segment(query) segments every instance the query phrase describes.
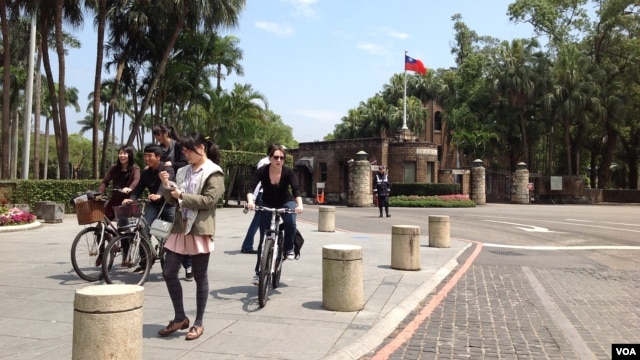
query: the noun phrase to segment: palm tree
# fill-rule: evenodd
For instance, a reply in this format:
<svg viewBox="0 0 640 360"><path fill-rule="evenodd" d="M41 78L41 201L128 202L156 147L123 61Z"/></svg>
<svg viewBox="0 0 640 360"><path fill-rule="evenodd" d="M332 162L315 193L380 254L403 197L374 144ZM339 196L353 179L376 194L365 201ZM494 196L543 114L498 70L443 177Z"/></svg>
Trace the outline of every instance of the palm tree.
<svg viewBox="0 0 640 360"><path fill-rule="evenodd" d="M494 80L494 87L497 93L504 98L506 102L517 116L519 121L522 159L532 166L534 158L530 156L530 139L527 133L527 125L530 120L530 111L534 102L539 79L537 74L534 70L535 56L533 52L538 45L537 40L515 39L510 43L504 40L499 47L497 57L494 62L492 70L492 76Z"/></svg>
<svg viewBox="0 0 640 360"><path fill-rule="evenodd" d="M235 27L238 23L238 17L245 4L245 0L230 0L226 1L212 0L203 1L183 0L162 0L153 3L153 9L157 15L149 18L150 21L162 21L162 25L154 29L153 35L168 35L163 42L157 43L166 45L160 56L155 59L150 59L155 66L155 70L146 90L146 94L137 113L133 123L133 128L137 129L140 125L158 84L164 73L170 57L180 34L186 29L194 30L199 29L203 31L212 33L220 27ZM135 138L135 132L131 132L127 144L131 145ZM163 33L160 29L169 29Z"/></svg>

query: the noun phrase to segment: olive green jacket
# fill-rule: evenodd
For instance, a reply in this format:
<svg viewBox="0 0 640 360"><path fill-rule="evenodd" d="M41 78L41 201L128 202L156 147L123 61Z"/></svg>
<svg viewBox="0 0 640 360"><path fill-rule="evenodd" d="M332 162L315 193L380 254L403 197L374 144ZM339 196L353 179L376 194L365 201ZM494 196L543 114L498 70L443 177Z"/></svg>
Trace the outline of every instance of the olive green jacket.
<svg viewBox="0 0 640 360"><path fill-rule="evenodd" d="M165 189L164 196L167 202L177 205L173 223L172 233L180 233L196 235L215 235L215 225L216 205L225 192L224 177L222 168L216 164L209 160L203 166L203 173L197 186L195 195L183 192L182 199L179 200L172 197L169 189ZM179 169L176 175L176 182L179 190L184 191L185 183L185 176L190 164ZM186 208L193 210L185 223L181 209Z"/></svg>

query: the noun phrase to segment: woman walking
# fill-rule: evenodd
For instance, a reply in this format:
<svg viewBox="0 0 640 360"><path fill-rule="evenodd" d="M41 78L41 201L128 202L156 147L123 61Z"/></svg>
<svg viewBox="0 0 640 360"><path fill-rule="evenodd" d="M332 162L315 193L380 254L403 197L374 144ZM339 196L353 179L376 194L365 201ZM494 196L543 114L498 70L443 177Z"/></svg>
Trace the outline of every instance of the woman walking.
<svg viewBox="0 0 640 360"><path fill-rule="evenodd" d="M189 164L179 169L176 175L176 183L170 183L168 173L159 173L165 190L164 195L166 200L177 205L176 215L173 222L172 232L165 242L164 247L166 251L163 274L174 309L174 317L167 326L157 333L161 336L167 336L178 330L189 328L190 322L184 311L182 287L178 277L180 266L184 256L191 255L194 277L196 284L196 319L186 335L186 340L195 340L203 334L203 318L209 293L208 268L210 253L214 248L216 204L224 193L224 182L223 171L218 164L220 153L216 145L196 132L182 138L181 147Z"/></svg>

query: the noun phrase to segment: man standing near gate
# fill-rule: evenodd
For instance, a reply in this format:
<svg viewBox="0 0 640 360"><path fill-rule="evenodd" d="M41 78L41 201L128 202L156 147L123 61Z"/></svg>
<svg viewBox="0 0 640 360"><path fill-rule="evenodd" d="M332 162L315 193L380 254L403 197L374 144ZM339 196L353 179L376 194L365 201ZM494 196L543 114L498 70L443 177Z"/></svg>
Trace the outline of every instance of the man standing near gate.
<svg viewBox="0 0 640 360"><path fill-rule="evenodd" d="M389 210L389 196L391 185L388 179L388 175L385 173L386 169L383 165L380 165L377 173L374 180L374 192L377 197L377 202L379 209L379 217L382 218L383 214L382 210L385 209L386 217L390 217Z"/></svg>

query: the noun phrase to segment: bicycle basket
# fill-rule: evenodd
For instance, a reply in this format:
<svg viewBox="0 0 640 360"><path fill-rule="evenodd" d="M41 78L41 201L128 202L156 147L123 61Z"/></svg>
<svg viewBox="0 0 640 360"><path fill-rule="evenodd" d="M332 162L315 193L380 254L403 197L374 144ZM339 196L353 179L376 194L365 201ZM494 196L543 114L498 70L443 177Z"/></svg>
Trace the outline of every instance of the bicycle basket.
<svg viewBox="0 0 640 360"><path fill-rule="evenodd" d="M140 206L136 203L130 203L122 205L113 207L114 213L118 228L127 228L136 225L137 221L140 216Z"/></svg>
<svg viewBox="0 0 640 360"><path fill-rule="evenodd" d="M75 204L77 219L79 225L84 225L96 222L102 221L104 217L104 201L89 201L85 201L79 202Z"/></svg>

